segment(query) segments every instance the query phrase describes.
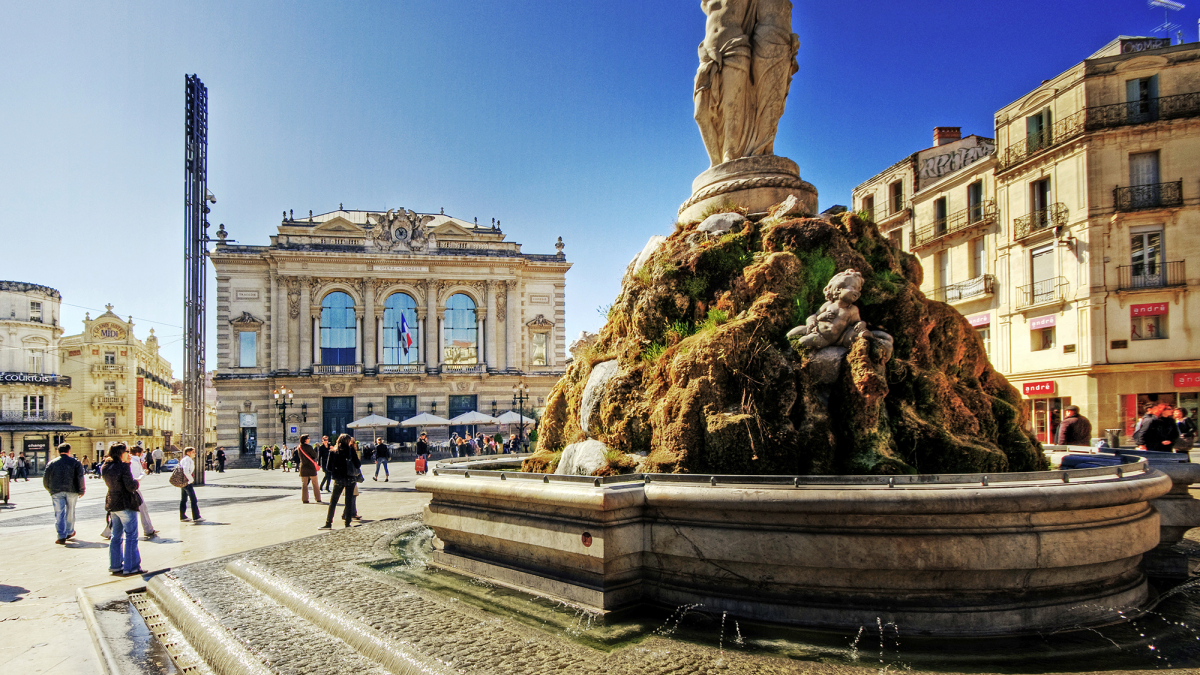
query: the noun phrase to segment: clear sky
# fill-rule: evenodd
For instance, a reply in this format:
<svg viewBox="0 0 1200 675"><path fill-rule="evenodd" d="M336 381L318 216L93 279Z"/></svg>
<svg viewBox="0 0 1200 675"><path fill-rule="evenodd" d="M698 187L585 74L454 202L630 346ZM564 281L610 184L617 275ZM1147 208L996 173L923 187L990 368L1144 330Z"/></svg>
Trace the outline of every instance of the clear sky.
<svg viewBox="0 0 1200 675"><path fill-rule="evenodd" d="M691 89L704 18L696 0L525 1L395 0L391 2L70 2L1 0L0 10L0 278L50 285L62 291L67 334L79 332L84 312L112 303L120 316L134 315L140 339L154 327L177 374L181 374L183 137L184 74L197 72L210 90L209 186L219 200L209 218L242 244L267 244L283 211L408 208L486 222L498 217L506 234L527 252L550 253L559 235L574 266L567 278L567 336L601 325L597 308L613 301L623 270L651 234L666 233L707 158L692 117ZM995 0L985 3L844 0L796 3L792 21L801 41L799 64L775 147L820 191L821 208L848 203L852 187L910 153L930 145L933 126L962 126L965 134L992 135L994 112L1094 52L1118 34L1147 35L1164 17L1140 0ZM1188 42L1196 41L1200 0L1172 17ZM215 326L215 282L210 280L209 321Z"/></svg>

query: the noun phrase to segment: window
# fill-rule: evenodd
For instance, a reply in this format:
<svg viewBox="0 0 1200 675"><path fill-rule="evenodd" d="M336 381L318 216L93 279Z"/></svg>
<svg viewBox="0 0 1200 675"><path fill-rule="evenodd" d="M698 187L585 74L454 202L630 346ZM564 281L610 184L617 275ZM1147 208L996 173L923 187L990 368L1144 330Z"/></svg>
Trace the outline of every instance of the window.
<svg viewBox="0 0 1200 675"><path fill-rule="evenodd" d="M104 413L104 428L108 430L116 430L116 413Z"/></svg>
<svg viewBox="0 0 1200 675"><path fill-rule="evenodd" d="M531 336L531 366L547 366L547 334L543 332L535 333Z"/></svg>
<svg viewBox="0 0 1200 675"><path fill-rule="evenodd" d="M1151 77L1128 80L1126 84L1126 113L1128 123L1141 123L1153 121L1158 118L1158 79L1156 75Z"/></svg>
<svg viewBox="0 0 1200 675"><path fill-rule="evenodd" d="M420 362L420 338L416 311L417 307L416 301L410 296L404 293L393 293L386 299L382 330L383 364L388 365L416 364Z"/></svg>
<svg viewBox="0 0 1200 675"><path fill-rule="evenodd" d="M904 199L903 185L902 181L897 181L889 185L890 207L890 214L898 213L903 209Z"/></svg>
<svg viewBox="0 0 1200 675"><path fill-rule="evenodd" d="M42 302L31 301L29 305L29 321L41 323L42 321Z"/></svg>
<svg viewBox="0 0 1200 675"><path fill-rule="evenodd" d="M1053 349L1055 344L1055 327L1050 327L1046 328L1036 329L1031 331L1031 351L1039 351Z"/></svg>
<svg viewBox="0 0 1200 675"><path fill-rule="evenodd" d="M1053 301L1054 297L1055 286L1054 271L1053 244L1031 251L1031 276L1032 282L1030 304Z"/></svg>
<svg viewBox="0 0 1200 675"><path fill-rule="evenodd" d="M103 387L104 385L104 396L109 397L117 396L116 385L115 381L105 381Z"/></svg>
<svg viewBox="0 0 1200 675"><path fill-rule="evenodd" d="M1045 178L1032 183L1030 191L1030 211L1036 216L1031 224L1031 229L1039 229L1048 225L1048 217L1046 213L1050 203L1050 178Z"/></svg>
<svg viewBox="0 0 1200 675"><path fill-rule="evenodd" d="M23 411L25 418L34 419L38 419L43 418L46 412L45 407L45 397L41 395L27 395L23 397Z"/></svg>
<svg viewBox="0 0 1200 675"><path fill-rule="evenodd" d="M888 232L887 236L891 244L896 248L902 250L902 228L897 228Z"/></svg>
<svg viewBox="0 0 1200 675"><path fill-rule="evenodd" d="M991 348L990 337L990 326L983 326L976 329L984 344L985 352L990 360L991 355L990 348Z"/></svg>
<svg viewBox="0 0 1200 675"><path fill-rule="evenodd" d="M321 362L325 365L354 365L356 361L356 314L352 298L344 292L335 291L326 295L322 302L322 308L320 318L320 338Z"/></svg>
<svg viewBox="0 0 1200 675"><path fill-rule="evenodd" d="M1144 340L1163 339L1169 337L1166 333L1166 316L1144 316L1131 318L1131 340Z"/></svg>
<svg viewBox="0 0 1200 675"><path fill-rule="evenodd" d="M444 363L449 364L471 365L478 363L477 346L477 323L475 302L468 296L460 293L451 297L447 303L444 338Z"/></svg>
<svg viewBox="0 0 1200 675"><path fill-rule="evenodd" d="M983 215L983 209L982 205L983 197L983 181L977 181L967 186L967 192L968 212L969 222L974 223L982 219Z"/></svg>
<svg viewBox="0 0 1200 675"><path fill-rule="evenodd" d="M1128 191L1129 209L1137 209L1154 208L1162 205L1162 198L1159 169L1159 154L1157 150L1152 152L1134 153L1129 154L1129 168L1130 186L1136 188ZM1118 208L1125 208L1123 203Z"/></svg>
<svg viewBox="0 0 1200 675"><path fill-rule="evenodd" d="M942 288L950 284L950 260L948 251L940 251L935 254L935 268L936 274L935 283L937 288Z"/></svg>
<svg viewBox="0 0 1200 675"><path fill-rule="evenodd" d="M934 229L937 234L944 234L947 228L948 206L948 198L942 197L934 201Z"/></svg>
<svg viewBox="0 0 1200 675"><path fill-rule="evenodd" d="M1051 134L1052 124L1051 110L1047 107L1040 112L1026 118L1027 134L1027 144L1026 153L1032 153L1049 146L1052 142Z"/></svg>
<svg viewBox="0 0 1200 675"><path fill-rule="evenodd" d="M864 198L862 204L862 209L865 213L872 221L876 220L875 207L875 200L874 195L869 195Z"/></svg>
<svg viewBox="0 0 1200 675"><path fill-rule="evenodd" d="M1154 287L1163 286L1163 273L1164 254L1163 247L1163 233L1160 228L1147 231L1131 233L1131 284L1133 288Z"/></svg>
<svg viewBox="0 0 1200 675"><path fill-rule="evenodd" d="M241 331L239 334L239 367L246 368L256 367L256 357L257 333L252 331Z"/></svg>
<svg viewBox="0 0 1200 675"><path fill-rule="evenodd" d="M971 262L971 278L977 278L987 273L986 240L983 236L974 239L970 242Z"/></svg>
<svg viewBox="0 0 1200 675"><path fill-rule="evenodd" d="M32 349L29 353L29 372L39 374L44 373L45 351L40 349Z"/></svg>
<svg viewBox="0 0 1200 675"><path fill-rule="evenodd" d="M107 350L104 354L104 365L115 365L116 353Z"/></svg>

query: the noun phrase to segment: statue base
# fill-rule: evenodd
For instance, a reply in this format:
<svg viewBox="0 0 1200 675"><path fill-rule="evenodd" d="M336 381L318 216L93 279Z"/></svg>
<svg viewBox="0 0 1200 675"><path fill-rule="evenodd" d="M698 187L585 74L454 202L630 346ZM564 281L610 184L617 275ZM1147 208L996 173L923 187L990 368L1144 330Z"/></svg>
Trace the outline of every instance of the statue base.
<svg viewBox="0 0 1200 675"><path fill-rule="evenodd" d="M767 211L770 207L783 201L790 195L796 196L807 213L817 213L817 189L800 178L798 166L790 159L773 155L762 155L737 159L714 166L700 174L693 182L693 195L679 208L679 221L684 222L699 220L703 212L711 205L729 201L748 209L751 213Z"/></svg>

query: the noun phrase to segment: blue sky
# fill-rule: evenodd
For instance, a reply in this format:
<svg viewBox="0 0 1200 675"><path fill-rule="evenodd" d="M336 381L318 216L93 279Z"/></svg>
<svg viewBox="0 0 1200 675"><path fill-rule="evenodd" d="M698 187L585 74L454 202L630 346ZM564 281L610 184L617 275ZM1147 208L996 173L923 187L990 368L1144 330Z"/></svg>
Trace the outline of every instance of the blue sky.
<svg viewBox="0 0 1200 675"><path fill-rule="evenodd" d="M77 332L85 311L113 303L119 315L134 315L139 338L154 326L178 375L181 361L183 74L199 73L210 92L210 188L219 198L209 218L241 243L266 244L283 210L382 209L400 206L486 222L498 217L507 235L530 252L551 252L559 235L575 268L568 274L568 335L600 327L598 308L615 298L623 269L651 234L666 233L695 176L708 164L692 115L691 88L704 17L696 0L583 2L418 0L386 2L8 2L0 29L0 278L47 284L63 292L66 331ZM1148 34L1164 17L1141 1L874 2L796 3L792 21L801 41L799 64L776 145L820 191L821 208L848 201L852 186L930 142L933 126L962 126L965 134L991 135L994 111L1078 62L1119 34ZM1200 4L1173 15L1188 42L1196 41Z"/></svg>

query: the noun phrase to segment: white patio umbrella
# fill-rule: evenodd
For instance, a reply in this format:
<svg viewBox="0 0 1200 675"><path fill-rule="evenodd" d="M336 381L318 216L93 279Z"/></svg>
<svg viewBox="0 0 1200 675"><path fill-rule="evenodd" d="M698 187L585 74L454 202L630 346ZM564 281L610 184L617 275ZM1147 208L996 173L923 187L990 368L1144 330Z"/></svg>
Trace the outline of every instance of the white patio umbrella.
<svg viewBox="0 0 1200 675"><path fill-rule="evenodd" d="M428 413L423 413L407 419L400 423L400 426L407 427L442 426L449 426L451 421Z"/></svg>
<svg viewBox="0 0 1200 675"><path fill-rule="evenodd" d="M391 427L400 425L400 422L375 414L371 415L347 424L347 428L370 428Z"/></svg>
<svg viewBox="0 0 1200 675"><path fill-rule="evenodd" d="M473 426L483 424L498 424L497 418L475 411L471 411L456 417L449 421L449 425L456 426L460 425Z"/></svg>
<svg viewBox="0 0 1200 675"><path fill-rule="evenodd" d="M533 424L537 421L531 418L523 416L514 411L511 410L502 414L496 418L497 423L506 425L525 424Z"/></svg>

